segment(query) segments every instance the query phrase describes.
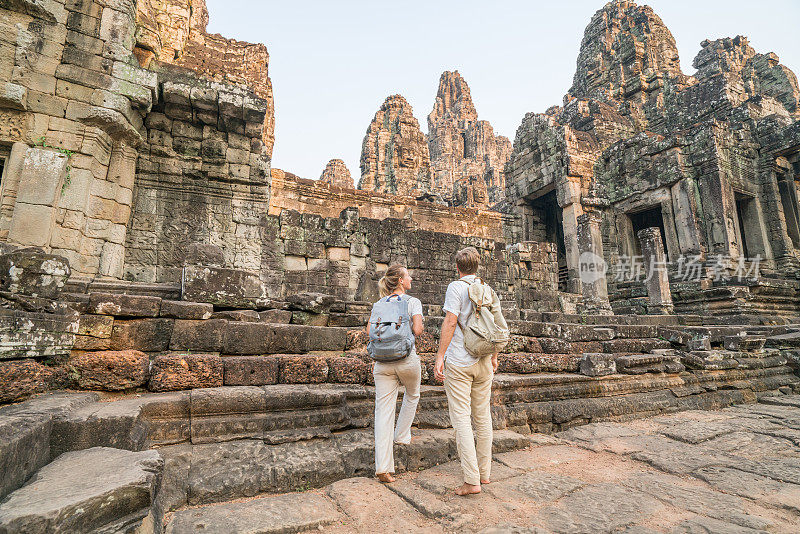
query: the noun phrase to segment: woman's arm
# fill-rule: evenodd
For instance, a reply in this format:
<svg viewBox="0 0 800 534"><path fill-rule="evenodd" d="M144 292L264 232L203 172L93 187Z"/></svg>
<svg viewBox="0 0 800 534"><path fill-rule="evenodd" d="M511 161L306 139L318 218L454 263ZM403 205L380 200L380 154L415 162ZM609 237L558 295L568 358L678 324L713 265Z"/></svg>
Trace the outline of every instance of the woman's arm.
<svg viewBox="0 0 800 534"><path fill-rule="evenodd" d="M416 336L420 336L423 331L423 317L420 313L412 317L412 333Z"/></svg>

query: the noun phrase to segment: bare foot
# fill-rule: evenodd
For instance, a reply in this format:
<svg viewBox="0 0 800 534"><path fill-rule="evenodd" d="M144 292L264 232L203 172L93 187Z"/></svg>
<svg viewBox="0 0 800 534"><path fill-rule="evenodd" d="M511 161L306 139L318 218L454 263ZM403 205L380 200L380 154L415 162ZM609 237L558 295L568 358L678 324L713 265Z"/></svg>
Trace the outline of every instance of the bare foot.
<svg viewBox="0 0 800 534"><path fill-rule="evenodd" d="M381 483L391 483L396 481L395 477L390 473L379 473L381 474L377 474L377 477Z"/></svg>
<svg viewBox="0 0 800 534"><path fill-rule="evenodd" d="M465 483L463 485L455 490L455 493L460 496L464 496L472 494L478 494L482 491L480 485L472 485Z"/></svg>
<svg viewBox="0 0 800 534"><path fill-rule="evenodd" d="M481 485L486 485L490 484L491 481L488 479L481 479L480 481Z"/></svg>

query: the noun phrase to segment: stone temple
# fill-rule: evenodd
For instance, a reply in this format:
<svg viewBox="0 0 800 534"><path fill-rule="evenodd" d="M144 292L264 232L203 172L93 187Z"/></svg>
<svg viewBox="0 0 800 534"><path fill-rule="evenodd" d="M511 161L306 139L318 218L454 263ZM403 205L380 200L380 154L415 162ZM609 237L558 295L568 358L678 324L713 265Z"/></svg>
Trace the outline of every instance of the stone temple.
<svg viewBox="0 0 800 534"><path fill-rule="evenodd" d="M417 340L425 385L415 425L419 439L397 450L398 467L411 473L456 459L443 388L432 377L443 295L454 274L453 254L468 245L482 255L481 274L499 293L513 334L492 389L496 452L512 459L516 449L601 440L614 453L641 417L685 417L663 434L689 447L746 429L762 440L786 440L749 451L788 451L789 464L703 446L712 468L664 437L638 436L640 460L727 494L722 508L761 506L766 494L780 501L775 517L714 515L684 526L681 514L667 514L657 531L749 529L790 532L800 518L797 413L800 376L800 90L796 76L775 54L755 51L743 36L701 42L692 76L683 73L673 35L651 8L625 0L611 1L594 14L584 32L574 77L561 105L524 116L512 143L478 115L467 82L456 70L440 75L425 133L403 95L389 95L366 126L358 178L337 158L314 181L271 167L275 111L267 47L208 34L205 0L0 0L0 406L0 532L196 532L210 509L186 507L326 487L326 493L306 493L308 513L280 512L289 532L345 520L339 532L370 531L348 511L349 480L373 474L372 376L364 329L381 271L398 261L414 272L415 293L425 305L425 331ZM429 504L433 485L421 482L392 489L441 530L459 530L465 514ZM565 495L584 483L548 475L517 489L541 499ZM594 531L553 512L536 525L542 531ZM636 492L602 494L623 514ZM710 500L709 494L663 492L679 503ZM728 492L731 470L753 492ZM629 421L627 430L611 430L614 421ZM724 431L721 416L738 418Z"/></svg>

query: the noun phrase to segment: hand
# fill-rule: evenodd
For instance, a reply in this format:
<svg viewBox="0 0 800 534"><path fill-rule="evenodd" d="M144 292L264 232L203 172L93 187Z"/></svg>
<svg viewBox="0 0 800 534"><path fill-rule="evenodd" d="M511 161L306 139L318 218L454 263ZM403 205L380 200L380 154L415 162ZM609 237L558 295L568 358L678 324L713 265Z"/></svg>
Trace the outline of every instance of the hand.
<svg viewBox="0 0 800 534"><path fill-rule="evenodd" d="M496 373L498 369L499 362L498 361L498 354L496 353L492 356L491 361L491 363L493 370L494 373Z"/></svg>
<svg viewBox="0 0 800 534"><path fill-rule="evenodd" d="M444 360L443 356L438 356L437 356L434 368L434 376L436 380L440 381L444 381Z"/></svg>

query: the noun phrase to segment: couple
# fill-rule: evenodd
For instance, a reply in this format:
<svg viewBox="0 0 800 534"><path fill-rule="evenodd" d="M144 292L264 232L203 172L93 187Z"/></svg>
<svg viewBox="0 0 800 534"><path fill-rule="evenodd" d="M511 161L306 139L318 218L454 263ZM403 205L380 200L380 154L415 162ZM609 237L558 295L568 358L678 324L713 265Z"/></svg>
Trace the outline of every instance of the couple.
<svg viewBox="0 0 800 534"><path fill-rule="evenodd" d="M481 484L488 484L490 480L493 432L490 405L492 380L498 364L497 344L485 346L479 351L471 336L481 315L481 308L507 330L496 294L476 276L480 259L478 251L471 246L458 252L455 259L459 280L449 283L443 308L446 314L442 327L434 374L436 379L444 382L451 423L455 431L457 446L465 483L455 491L461 496L481 493ZM422 302L406 293L411 288L412 278L403 266L392 265L380 281L381 300L374 304L367 331L370 336L370 355L375 362L373 372L375 384L375 442L376 474L381 482L394 482L393 442L408 444L411 440L411 427L420 397L421 364L414 347L414 338L423 332ZM399 384L405 387L401 410L395 426L395 413ZM468 337L466 345L463 325L468 325ZM408 332L408 343L403 340L403 330ZM476 427L474 436L471 419Z"/></svg>

